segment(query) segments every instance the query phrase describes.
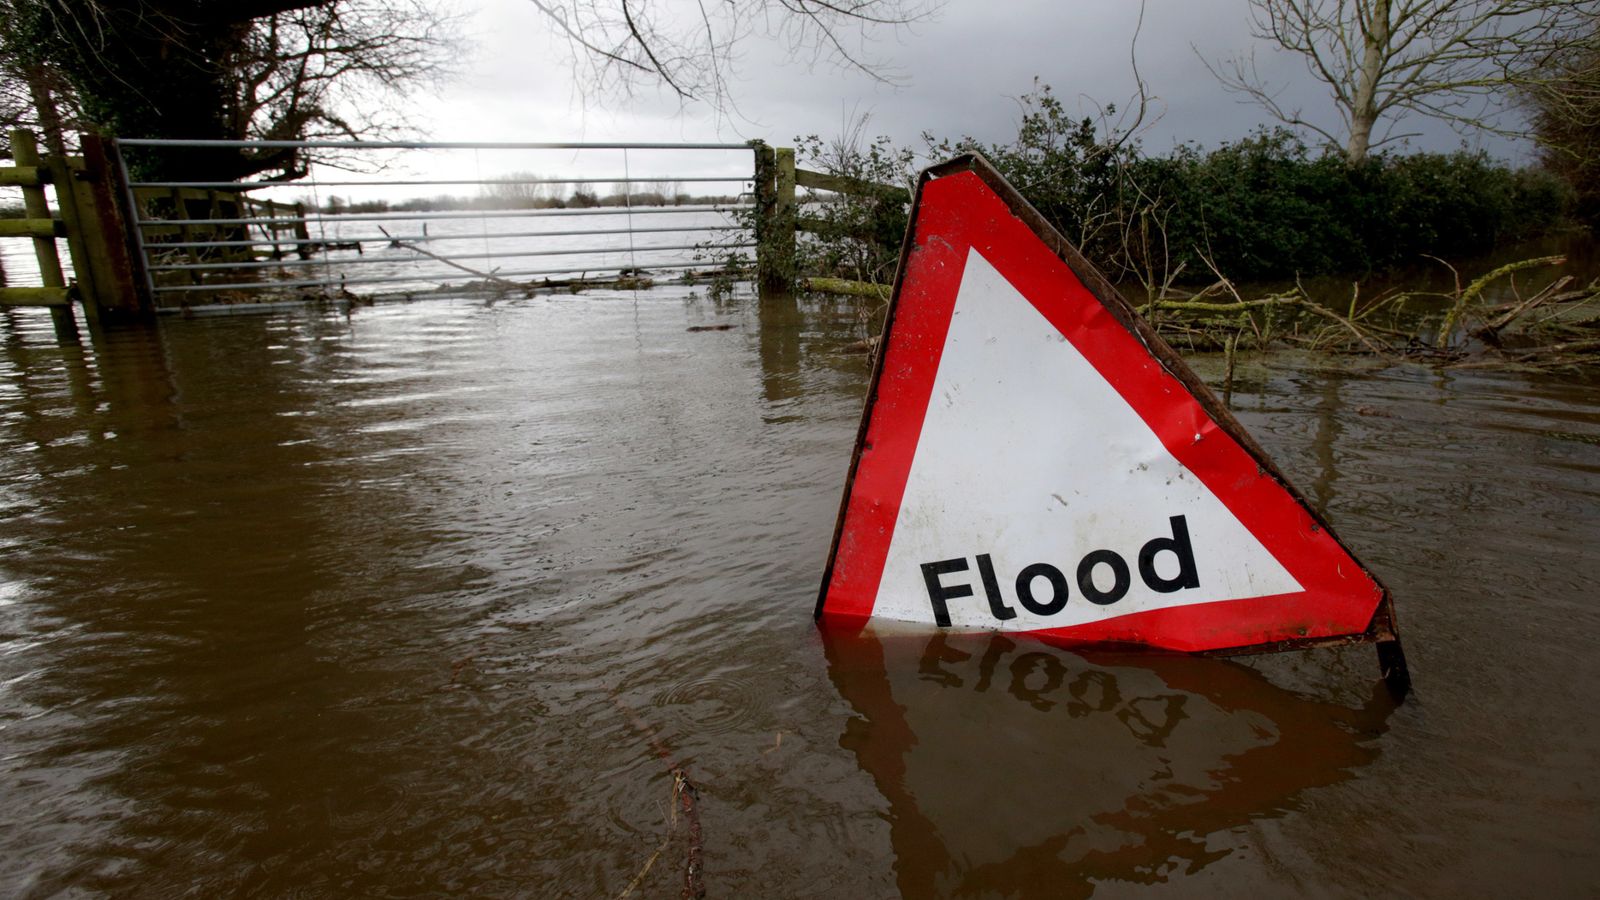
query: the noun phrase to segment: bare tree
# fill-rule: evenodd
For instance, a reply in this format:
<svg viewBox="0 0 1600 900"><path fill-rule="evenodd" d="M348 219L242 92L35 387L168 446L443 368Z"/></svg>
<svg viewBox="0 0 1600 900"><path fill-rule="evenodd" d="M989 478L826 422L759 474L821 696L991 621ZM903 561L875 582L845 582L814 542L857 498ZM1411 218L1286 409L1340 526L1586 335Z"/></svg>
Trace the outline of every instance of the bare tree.
<svg viewBox="0 0 1600 900"><path fill-rule="evenodd" d="M254 19L232 54L221 63L238 83L232 101L230 129L237 138L381 138L403 127L406 120L398 101L416 87L436 84L453 70L452 52L456 47L455 21L426 0L324 0L318 3Z"/></svg>
<svg viewBox="0 0 1600 900"><path fill-rule="evenodd" d="M36 22L47 19L50 4L33 0L0 0L0 129L29 128L42 132L50 152L58 154L65 152L68 132L82 127L83 113L67 74L56 61L39 52Z"/></svg>
<svg viewBox="0 0 1600 900"><path fill-rule="evenodd" d="M529 0L568 42L580 81L591 94L628 93L641 84L663 84L683 102L701 101L721 110L732 107L729 86L736 74L738 46L757 35L779 39L787 45L790 57L834 64L885 82L894 81L894 74L870 57L867 47L870 37L883 29L897 30L933 16L944 0Z"/></svg>
<svg viewBox="0 0 1600 900"><path fill-rule="evenodd" d="M1593 223L1600 220L1600 39L1543 60L1524 95L1544 164L1566 180L1576 190L1579 216Z"/></svg>
<svg viewBox="0 0 1600 900"><path fill-rule="evenodd" d="M400 99L408 89L441 77L450 69L457 19L425 0L0 0L0 115L39 126L58 141L63 130L80 127L126 137L177 137L202 139L380 137L405 125ZM141 164L175 167L196 178L228 179L270 171L283 179L303 173L306 160L294 151L243 153L210 149L153 158Z"/></svg>
<svg viewBox="0 0 1600 900"><path fill-rule="evenodd" d="M1517 86L1540 69L1539 61L1565 51L1573 42L1593 40L1597 4L1583 0L1251 0L1253 35L1302 56L1311 74L1329 89L1339 124L1280 104L1279 91L1260 78L1252 57L1236 57L1211 70L1226 86L1260 105L1281 122L1317 133L1353 163L1363 161L1374 148L1410 135L1395 133L1395 122L1409 113L1440 119L1461 127L1516 134L1501 123ZM1379 135L1380 121L1388 125Z"/></svg>

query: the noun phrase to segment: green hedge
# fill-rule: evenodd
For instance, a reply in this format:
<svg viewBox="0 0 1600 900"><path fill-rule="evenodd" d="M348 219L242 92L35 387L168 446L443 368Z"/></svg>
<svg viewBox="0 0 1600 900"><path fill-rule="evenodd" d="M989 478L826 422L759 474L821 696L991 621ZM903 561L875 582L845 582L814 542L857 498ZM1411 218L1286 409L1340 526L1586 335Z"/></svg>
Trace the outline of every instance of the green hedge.
<svg viewBox="0 0 1600 900"><path fill-rule="evenodd" d="M1576 212L1574 192L1563 180L1545 169L1513 168L1475 152L1380 154L1354 167L1338 155L1314 152L1290 131L1272 128L1210 150L1188 143L1163 156L1147 156L1137 142L1106 127L1116 113L1108 107L1101 118L1070 119L1046 85L1023 97L1023 118L1014 142L987 145L971 140L929 142L929 156L938 161L965 150L979 150L1054 225L1114 279L1138 278L1150 283L1212 281L1215 271L1235 281L1257 281L1326 274L1360 275L1421 261L1427 256L1456 259L1482 255L1502 245L1534 237L1567 223ZM812 243L806 270L866 280L886 279L894 267L897 238L904 223L897 206L874 199L852 198L818 210L839 226ZM885 137L865 148L845 141L826 146L815 136L799 141L803 166L880 182L905 181L914 170L914 154L893 148ZM869 232L881 237L869 245L849 237Z"/></svg>
<svg viewBox="0 0 1600 900"><path fill-rule="evenodd" d="M1167 246L1193 270L1207 251L1222 272L1241 280L1302 274L1365 272L1416 261L1425 255L1453 258L1483 254L1503 243L1535 236L1558 225L1567 213L1571 194L1558 179L1541 171L1508 168L1479 153L1383 155L1353 167L1337 156L1310 154L1302 143L1284 132L1269 132L1205 153L1186 147L1165 158L1138 159L1128 172L1152 195L1169 206Z"/></svg>
<svg viewBox="0 0 1600 900"><path fill-rule="evenodd" d="M969 139L933 145L935 157L963 149L979 149L1059 229L1114 277L1140 272L1159 274L1182 265L1182 280L1197 281L1212 278L1207 260L1230 279L1253 280L1333 273L1365 273L1419 260L1426 255L1456 258L1482 254L1501 244L1536 236L1565 222L1573 211L1573 193L1561 179L1544 170L1511 168L1476 152L1381 154L1353 167L1337 155L1314 153L1290 131L1262 129L1248 138L1209 150L1186 144L1163 156L1146 156L1137 142L1107 131L1104 124L1115 116L1111 108L1101 120L1069 118L1046 85L1023 98L1023 118L1015 142L988 146Z"/></svg>

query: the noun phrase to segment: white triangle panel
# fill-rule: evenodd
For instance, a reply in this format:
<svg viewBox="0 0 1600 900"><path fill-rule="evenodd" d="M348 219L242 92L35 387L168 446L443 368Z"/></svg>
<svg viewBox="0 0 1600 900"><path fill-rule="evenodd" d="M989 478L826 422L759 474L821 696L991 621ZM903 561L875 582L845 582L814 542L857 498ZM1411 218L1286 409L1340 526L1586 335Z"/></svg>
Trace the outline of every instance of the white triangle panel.
<svg viewBox="0 0 1600 900"><path fill-rule="evenodd" d="M1299 592L1303 588L1212 493L1164 447L1156 434L1068 340L975 249L967 259L942 355L893 533L873 615L910 621L935 622L926 565L942 563L936 580L946 594L973 593L944 599L950 626L1028 630L1066 627L1162 608ZM1003 619L987 595L985 566L992 571ZM1027 569L1032 608L1019 597L1017 579ZM1086 593L1078 579L1086 556L1092 592ZM1189 569L1179 548L1182 531L1188 535ZM1154 548L1141 568L1140 554L1148 544ZM1065 585L1068 599L1060 604L1056 588Z"/></svg>

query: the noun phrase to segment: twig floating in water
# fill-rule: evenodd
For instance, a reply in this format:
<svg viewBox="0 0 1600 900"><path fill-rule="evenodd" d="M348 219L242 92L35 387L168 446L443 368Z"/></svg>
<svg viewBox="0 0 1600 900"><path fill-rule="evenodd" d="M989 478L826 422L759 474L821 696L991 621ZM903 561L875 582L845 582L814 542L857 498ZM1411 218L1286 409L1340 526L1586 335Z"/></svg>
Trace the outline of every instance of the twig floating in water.
<svg viewBox="0 0 1600 900"><path fill-rule="evenodd" d="M634 729L644 737L658 756L667 764L673 779L673 799L688 823L689 841L686 857L682 897L696 900L705 897L703 865L703 841L698 805L698 791L681 765L676 763L654 729L641 721L631 708L614 695L611 700L627 718ZM644 867L646 872L654 858ZM643 877L643 870L636 879ZM674 814L673 827L677 823ZM629 892L634 887L630 883Z"/></svg>

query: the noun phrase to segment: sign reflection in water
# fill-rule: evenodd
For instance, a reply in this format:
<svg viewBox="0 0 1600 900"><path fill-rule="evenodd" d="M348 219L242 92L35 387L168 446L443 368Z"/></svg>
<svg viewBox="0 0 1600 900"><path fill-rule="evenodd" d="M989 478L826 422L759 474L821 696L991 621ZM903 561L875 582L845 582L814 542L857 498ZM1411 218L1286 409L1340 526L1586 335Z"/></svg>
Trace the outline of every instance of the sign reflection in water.
<svg viewBox="0 0 1600 900"><path fill-rule="evenodd" d="M1083 656L1028 638L1000 634L861 630L822 626L831 679L856 713L839 738L887 799L899 889L907 896L1089 896L1100 882L1160 883L1177 874L1192 874L1234 852L1210 837L1292 807L1301 790L1342 782L1374 759L1394 701L1379 683L1361 708L1348 708L1278 688L1254 670L1226 660L1170 656Z"/></svg>

